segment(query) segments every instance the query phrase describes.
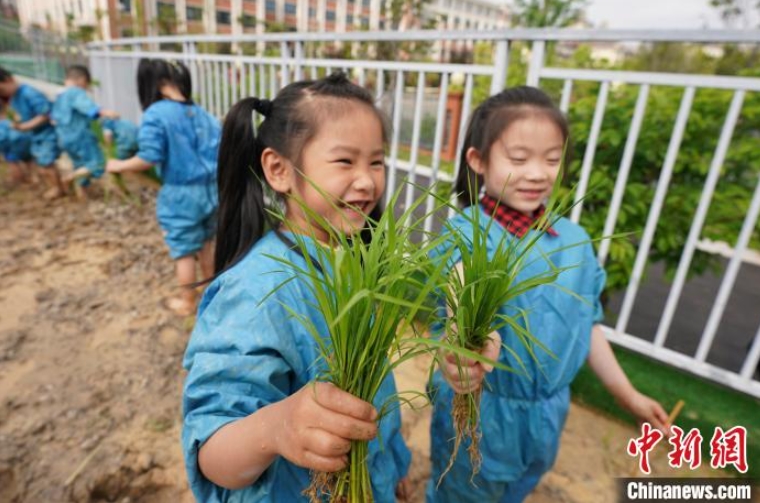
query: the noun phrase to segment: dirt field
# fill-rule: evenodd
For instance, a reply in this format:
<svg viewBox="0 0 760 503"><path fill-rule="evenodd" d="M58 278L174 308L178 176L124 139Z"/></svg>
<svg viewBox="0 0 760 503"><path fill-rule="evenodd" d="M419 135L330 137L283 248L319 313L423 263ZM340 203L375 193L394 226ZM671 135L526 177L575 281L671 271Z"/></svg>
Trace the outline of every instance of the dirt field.
<svg viewBox="0 0 760 503"><path fill-rule="evenodd" d="M190 502L179 443L181 387L184 375L180 364L192 321L177 318L161 307L161 302L171 291L174 273L154 217L154 190L140 186L138 204L125 204L116 197L95 199L85 204L68 199L46 204L31 188L0 193L0 378L0 502ZM636 462L625 454L626 443L637 431L574 405L563 438L558 464L529 499L530 503L556 502L605 503L615 500L614 476L630 476ZM415 456L412 471L416 501L421 501L427 475L428 411L404 413L405 433ZM425 362L411 362L398 372L399 390L422 387ZM653 459L656 475L676 475L666 468L666 452L658 450Z"/></svg>

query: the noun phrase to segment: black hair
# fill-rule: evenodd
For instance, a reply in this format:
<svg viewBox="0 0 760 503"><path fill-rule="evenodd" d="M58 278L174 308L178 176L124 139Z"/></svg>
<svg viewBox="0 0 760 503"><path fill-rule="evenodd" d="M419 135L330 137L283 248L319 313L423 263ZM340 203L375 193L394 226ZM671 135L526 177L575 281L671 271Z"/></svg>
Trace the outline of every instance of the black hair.
<svg viewBox="0 0 760 503"><path fill-rule="evenodd" d="M224 121L218 159L219 208L215 260L215 274L221 273L243 258L269 227L277 227L268 215L266 201L267 190L261 159L264 149L270 148L297 165L301 165L301 150L317 134L320 123L334 118L337 110L344 109L347 102L357 102L371 107L383 125L384 142L387 141L386 121L375 105L371 94L365 89L350 82L343 73L335 73L315 81L299 81L284 87L273 101L249 97L237 102L228 113ZM265 117L255 135L253 123L254 111ZM378 220L381 212L379 205L369 216L371 220ZM361 237L366 240L369 233L362 232Z"/></svg>
<svg viewBox="0 0 760 503"><path fill-rule="evenodd" d="M13 77L12 73L11 73L3 67L0 67L0 82L5 82L12 79Z"/></svg>
<svg viewBox="0 0 760 503"><path fill-rule="evenodd" d="M144 58L139 61L137 73L137 84L139 100L143 110L163 98L159 88L166 84L174 84L187 102L192 100L192 82L190 73L185 65L177 61L168 61L160 59L150 59Z"/></svg>
<svg viewBox="0 0 760 503"><path fill-rule="evenodd" d="M66 73L66 78L84 78L88 84L91 83L91 76L89 70L86 66L80 65L72 65L67 68Z"/></svg>
<svg viewBox="0 0 760 503"><path fill-rule="evenodd" d="M537 88L528 86L520 86L507 89L489 98L477 107L473 113L469 122L460 154L459 171L454 188L454 192L463 208L477 203L479 196L478 191L483 185L483 177L472 170L467 161L467 152L471 147L478 151L483 162L487 163L492 146L512 123L529 115L539 113L553 121L561 131L565 144L565 154L562 165L566 166L568 160L569 126L566 118L545 92Z"/></svg>

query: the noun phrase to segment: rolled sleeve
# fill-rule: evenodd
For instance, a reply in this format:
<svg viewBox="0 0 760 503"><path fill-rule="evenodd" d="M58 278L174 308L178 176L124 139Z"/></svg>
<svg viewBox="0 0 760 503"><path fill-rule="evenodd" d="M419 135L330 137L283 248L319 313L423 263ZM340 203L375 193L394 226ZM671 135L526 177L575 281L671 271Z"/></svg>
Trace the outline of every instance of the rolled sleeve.
<svg viewBox="0 0 760 503"><path fill-rule="evenodd" d="M24 98L29 106L29 108L35 116L44 115L49 115L51 111L51 103L42 93L29 87L25 87L26 91Z"/></svg>
<svg viewBox="0 0 760 503"><path fill-rule="evenodd" d="M100 108L87 94L83 89L82 91L77 93L73 102L73 108L80 113L91 119L95 119L99 116Z"/></svg>
<svg viewBox="0 0 760 503"><path fill-rule="evenodd" d="M301 361L287 321L287 314L274 295L261 304L251 293L251 286L239 278L226 278L209 288L201 305L198 321L187 350L184 365L188 369L183 400L184 421L183 446L190 485L199 501L214 501L223 490L209 481L202 474L197 462L199 449L217 430L229 423L248 416L266 405L282 400L293 392L294 377L301 368Z"/></svg>
<svg viewBox="0 0 760 503"><path fill-rule="evenodd" d="M115 125L115 123L113 119L105 119L101 120L101 126L104 132L109 132L112 134L114 133Z"/></svg>
<svg viewBox="0 0 760 503"><path fill-rule="evenodd" d="M145 113L138 135L138 151L137 156L146 161L153 164L161 164L166 160L167 142L166 131L157 113L153 113L150 109Z"/></svg>
<svg viewBox="0 0 760 503"><path fill-rule="evenodd" d="M595 303L594 301L593 319L595 324L602 323L604 320L604 309L601 300L601 296L605 288L607 275L605 270L599 263L593 251L593 246L592 249L591 254L596 266L594 277L594 295Z"/></svg>

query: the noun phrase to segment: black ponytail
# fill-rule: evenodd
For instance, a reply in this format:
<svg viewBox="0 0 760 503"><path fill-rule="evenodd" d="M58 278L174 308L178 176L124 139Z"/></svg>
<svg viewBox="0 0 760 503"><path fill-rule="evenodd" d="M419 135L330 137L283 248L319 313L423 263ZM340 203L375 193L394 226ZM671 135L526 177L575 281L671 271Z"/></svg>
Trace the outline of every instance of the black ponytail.
<svg viewBox="0 0 760 503"><path fill-rule="evenodd" d="M220 196L214 270L216 274L237 263L262 236L269 222L264 199L263 172L260 159L262 151L255 137L253 125L253 114L259 103L258 98L245 98L234 105L224 120L218 158L218 188Z"/></svg>
<svg viewBox="0 0 760 503"><path fill-rule="evenodd" d="M477 204L479 197L479 190L483 185L483 177L474 172L467 162L467 151L472 147L479 153L483 163L487 164L492 146L512 123L533 113L540 113L552 120L561 131L565 144L569 143L569 127L565 116L546 93L538 88L527 86L521 86L507 89L489 98L476 108L469 122L460 153L459 170L454 188L454 192L463 208ZM570 147L566 145L563 163L565 167L569 161Z"/></svg>

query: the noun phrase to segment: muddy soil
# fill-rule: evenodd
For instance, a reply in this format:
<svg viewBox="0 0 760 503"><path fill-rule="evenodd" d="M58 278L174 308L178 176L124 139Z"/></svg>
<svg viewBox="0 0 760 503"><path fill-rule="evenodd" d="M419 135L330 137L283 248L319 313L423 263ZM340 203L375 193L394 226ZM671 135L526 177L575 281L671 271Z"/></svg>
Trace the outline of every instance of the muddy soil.
<svg viewBox="0 0 760 503"><path fill-rule="evenodd" d="M184 374L180 364L193 320L178 318L162 307L162 300L172 293L173 270L154 217L155 188L131 182L134 198L129 202L99 190L86 204L69 198L47 203L30 187L0 192L0 453L0 502L107 502L134 503L194 501L187 487L179 441L181 390ZM625 445L636 431L579 406L572 407L557 465L528 500L532 503L555 502L602 503L615 500L614 477L631 475L636 463L625 455ZM427 460L429 411L406 410L404 414L404 430L415 457L411 475L416 501L421 501L428 472ZM411 361L398 371L399 389L422 389L427 361ZM654 459L656 475L668 474L664 452Z"/></svg>

